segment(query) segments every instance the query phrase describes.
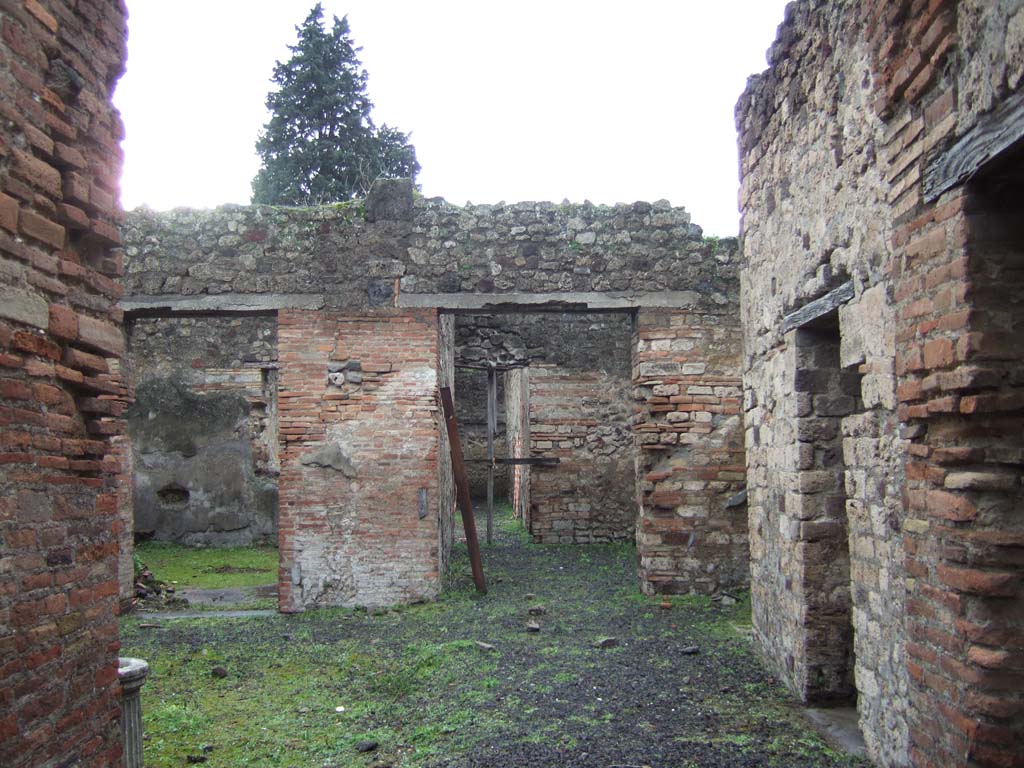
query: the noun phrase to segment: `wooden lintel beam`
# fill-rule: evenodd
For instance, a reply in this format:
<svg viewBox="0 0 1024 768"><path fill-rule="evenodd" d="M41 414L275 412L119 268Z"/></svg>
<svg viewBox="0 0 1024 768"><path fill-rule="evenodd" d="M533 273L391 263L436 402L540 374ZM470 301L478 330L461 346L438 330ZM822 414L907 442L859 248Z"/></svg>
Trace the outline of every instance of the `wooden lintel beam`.
<svg viewBox="0 0 1024 768"><path fill-rule="evenodd" d="M528 367L528 363L501 365L473 364L456 362L453 366L457 369L483 370L488 371L508 371Z"/></svg>
<svg viewBox="0 0 1024 768"><path fill-rule="evenodd" d="M811 322L830 313L853 298L854 294L853 281L848 281L821 297L786 315L783 320L783 333L806 325Z"/></svg>
<svg viewBox="0 0 1024 768"><path fill-rule="evenodd" d="M929 160L925 167L922 184L924 200L931 203L944 192L966 182L1000 154L1019 142L1024 141L1024 91L1019 90L1004 101L991 113L981 118L970 130L948 149Z"/></svg>

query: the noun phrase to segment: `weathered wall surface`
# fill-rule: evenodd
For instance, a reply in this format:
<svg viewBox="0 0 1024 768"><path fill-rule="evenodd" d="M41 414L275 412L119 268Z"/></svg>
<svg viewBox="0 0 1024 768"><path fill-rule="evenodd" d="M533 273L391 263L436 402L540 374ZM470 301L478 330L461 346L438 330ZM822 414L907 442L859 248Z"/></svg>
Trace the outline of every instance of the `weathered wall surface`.
<svg viewBox="0 0 1024 768"><path fill-rule="evenodd" d="M535 540L548 543L584 543L635 540L636 500L636 457L630 425L632 317L624 314L531 315L518 325L531 361L528 384L530 455L559 457L558 466L531 468L529 529Z"/></svg>
<svg viewBox="0 0 1024 768"><path fill-rule="evenodd" d="M119 310L121 262L117 229L121 123L108 98L124 66L124 6L114 1L0 3L0 394L0 764L14 768L53 765L120 766L117 675L117 625L119 526L115 476L120 466L111 446L124 393L111 373L123 348Z"/></svg>
<svg viewBox="0 0 1024 768"><path fill-rule="evenodd" d="M629 425L629 378L623 370L616 375L597 370L580 370L539 363L529 368L529 389L530 455L559 458L557 467L531 467L529 530L535 541L546 543L590 543L634 540L636 515L635 490L635 455Z"/></svg>
<svg viewBox="0 0 1024 768"><path fill-rule="evenodd" d="M998 121L992 110L1020 98L1024 10L1020 2L804 2L791 4L764 74L752 79L737 108L742 166L744 372L755 638L781 677L804 699L828 698L848 692L852 665L861 725L872 755L881 765L1012 765L1022 755L1020 642L1022 609L1019 508L1021 495L1021 353L1008 336L1021 322L1014 291L1021 261L1020 211L1007 201L1019 197L1019 159L1007 158L996 196L986 180L925 192L925 180L943 165L956 141ZM820 307L814 322L784 322L789 312ZM849 291L826 306L814 302L845 283ZM848 556L849 586L839 584Z"/></svg>
<svg viewBox="0 0 1024 768"><path fill-rule="evenodd" d="M634 432L638 451L637 490L640 506L637 533L640 580L645 593L711 593L745 587L747 583L747 541L745 507L733 499L745 484L740 406L740 335L736 313L710 314L641 310L637 318L633 364Z"/></svg>
<svg viewBox="0 0 1024 768"><path fill-rule="evenodd" d="M244 545L276 541L278 450L277 419L277 330L275 317L137 318L129 324L128 364L136 400L125 416L132 441L134 531L138 534L195 545Z"/></svg>
<svg viewBox="0 0 1024 768"><path fill-rule="evenodd" d="M871 49L857 33L859 21L851 11L825 13L821 3L796 5L770 54L776 67L751 82L740 104L744 264L741 299L746 355L746 443L749 480L751 575L756 639L766 657L794 692L806 701L850 700L857 675L862 729L874 755L891 764L905 762L907 681L904 661L902 515L899 497L903 466L894 416L895 386L893 367L895 315L891 294L884 286L890 267L888 181L874 161L885 139L883 123L871 114L874 91L869 77ZM783 329L783 316L852 278L859 292L834 323L835 333Z"/></svg>
<svg viewBox="0 0 1024 768"><path fill-rule="evenodd" d="M725 304L735 291L733 275L713 258L685 210L664 203L605 206L534 203L459 208L440 200L398 195L394 200L305 209L227 206L210 211L179 210L158 214L141 210L128 213L124 229L127 251L128 296L254 294L322 294L327 307L347 308L393 304L396 279L401 294L689 291L694 300Z"/></svg>
<svg viewBox="0 0 1024 768"><path fill-rule="evenodd" d="M383 606L436 597L440 587L439 568L444 549L438 521L451 516L450 501L439 492L439 436L436 394L438 385L439 345L437 311L378 310L371 315L330 312L286 311L279 315L281 473L280 482L279 545L281 555L279 598L281 611L293 612L316 606Z"/></svg>

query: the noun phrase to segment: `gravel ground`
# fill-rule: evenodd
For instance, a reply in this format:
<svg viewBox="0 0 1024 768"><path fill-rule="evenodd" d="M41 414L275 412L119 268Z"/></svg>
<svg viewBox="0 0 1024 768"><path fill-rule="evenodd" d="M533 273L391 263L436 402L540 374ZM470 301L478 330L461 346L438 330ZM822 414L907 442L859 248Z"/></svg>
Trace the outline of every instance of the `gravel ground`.
<svg viewBox="0 0 1024 768"><path fill-rule="evenodd" d="M702 599L640 597L637 592L634 548L617 546L537 546L516 535L499 530L495 546L483 549L485 570L492 578L487 599L510 606L497 628L482 622L464 628L466 638L516 637L532 617L542 629L502 653L497 674L506 682L502 693L522 703L510 732L482 742L471 754L436 763L436 767L506 768L512 766L566 766L618 768L709 768L713 766L845 766L868 765L826 748L752 652L749 641L749 607L744 600L733 606ZM545 615L530 617L528 606L544 605ZM570 653L550 653L552 647L571 649ZM614 640L612 647L599 647L607 637Z"/></svg>

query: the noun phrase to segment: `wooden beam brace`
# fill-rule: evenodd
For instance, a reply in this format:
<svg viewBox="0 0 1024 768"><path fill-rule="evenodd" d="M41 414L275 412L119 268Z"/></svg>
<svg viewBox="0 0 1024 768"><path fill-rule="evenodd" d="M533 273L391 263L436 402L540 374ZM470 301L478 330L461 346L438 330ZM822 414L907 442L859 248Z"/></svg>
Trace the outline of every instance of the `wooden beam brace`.
<svg viewBox="0 0 1024 768"><path fill-rule="evenodd" d="M495 458L493 464L498 465L513 466L517 465L534 466L555 466L560 464L560 458L556 457L521 457L519 458ZM466 463L488 463L489 459L467 459Z"/></svg>

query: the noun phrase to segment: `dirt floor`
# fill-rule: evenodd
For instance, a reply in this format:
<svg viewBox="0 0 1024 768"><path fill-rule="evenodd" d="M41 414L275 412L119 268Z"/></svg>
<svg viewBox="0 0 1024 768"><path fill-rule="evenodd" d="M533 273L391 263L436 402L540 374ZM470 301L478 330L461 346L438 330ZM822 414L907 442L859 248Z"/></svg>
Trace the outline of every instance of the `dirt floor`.
<svg viewBox="0 0 1024 768"><path fill-rule="evenodd" d="M537 546L508 519L499 522L496 544L483 550L490 591L483 597L474 594L463 549L459 550L449 588L439 602L387 612L324 610L294 616L182 619L137 615L124 619L122 655L144 657L154 668L143 693L147 767L204 762L211 766L249 765L322 768L405 766L464 767L554 766L684 768L719 766L814 767L868 765L830 749L806 724L798 710L760 666L749 646L749 607L742 598L733 605L693 598L644 598L636 589L635 550L628 546Z"/></svg>

